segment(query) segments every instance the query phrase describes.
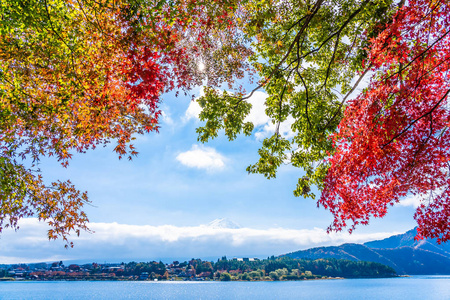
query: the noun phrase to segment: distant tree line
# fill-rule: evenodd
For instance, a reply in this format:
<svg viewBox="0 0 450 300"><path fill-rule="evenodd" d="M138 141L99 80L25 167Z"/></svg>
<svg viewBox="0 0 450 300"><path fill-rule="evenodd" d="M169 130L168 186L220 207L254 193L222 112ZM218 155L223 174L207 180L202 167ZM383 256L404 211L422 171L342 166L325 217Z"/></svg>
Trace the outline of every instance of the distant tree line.
<svg viewBox="0 0 450 300"><path fill-rule="evenodd" d="M187 279L191 278L216 279L224 281L239 280L247 281L268 280L276 281L281 280L292 280L315 279L326 277L360 278L389 277L396 276L395 270L379 263L362 261L353 261L333 258L312 260L306 259L296 259L288 257L277 258L273 256L266 259L229 259L223 257L215 262L205 261L198 259L182 262L175 261L169 265L160 261L144 262L131 262L113 266L94 263L81 266L75 265L65 267L60 262L59 269L57 263L53 264L49 271L55 268L56 274L50 273L45 276L71 278L76 275L81 279L99 278L120 279L134 279L147 280L158 279L163 280L181 278ZM8 276L8 270L23 270L39 276L44 274L32 273L37 267L23 264L19 265L0 266L0 278Z"/></svg>
<svg viewBox="0 0 450 300"><path fill-rule="evenodd" d="M385 265L378 263L362 261L353 261L333 258L312 260L304 259L295 259L287 257L278 258L272 257L260 260L245 260L229 259L223 257L215 262L203 261L200 259L193 259L189 261L167 265L161 262L131 262L124 265L124 270L117 275L131 276L129 275L139 275L144 272L151 274L155 278L164 276L171 267L181 268L193 276L203 274L207 272L211 273L210 279L216 277L222 280L288 280L311 279L325 277L341 277L350 278L373 277L386 277L397 276L394 269Z"/></svg>
<svg viewBox="0 0 450 300"><path fill-rule="evenodd" d="M247 273L252 279L265 276L269 276L273 280L278 280L280 279L291 280L312 278L318 276L355 278L366 277L386 277L395 276L396 273L394 269L385 265L378 263L362 261L353 261L341 259L318 259L314 260L302 259L295 259L287 257L279 258L272 257L267 259L252 261L245 261L221 259L214 264L214 271L225 271L237 274L243 274Z"/></svg>

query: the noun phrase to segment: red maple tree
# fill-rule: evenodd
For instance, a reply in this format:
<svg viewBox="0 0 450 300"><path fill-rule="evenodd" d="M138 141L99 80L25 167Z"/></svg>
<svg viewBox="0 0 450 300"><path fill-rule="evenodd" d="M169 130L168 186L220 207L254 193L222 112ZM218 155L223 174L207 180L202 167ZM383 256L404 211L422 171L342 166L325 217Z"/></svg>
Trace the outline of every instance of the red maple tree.
<svg viewBox="0 0 450 300"><path fill-rule="evenodd" d="M332 137L337 151L329 158L330 166L318 204L330 210L334 215L334 221L328 230L340 230L350 224L350 233L357 224L368 224L370 217L383 217L387 212L388 207L399 202L401 198L408 196L421 197L421 203L415 214L418 225L418 237L436 238L439 243L450 239L450 125L450 115L448 99L450 91L450 3L446 1L424 0L411 0L397 12L393 19L378 36L371 41L370 56L367 62L374 73L368 88L354 100L349 103L337 133Z"/></svg>

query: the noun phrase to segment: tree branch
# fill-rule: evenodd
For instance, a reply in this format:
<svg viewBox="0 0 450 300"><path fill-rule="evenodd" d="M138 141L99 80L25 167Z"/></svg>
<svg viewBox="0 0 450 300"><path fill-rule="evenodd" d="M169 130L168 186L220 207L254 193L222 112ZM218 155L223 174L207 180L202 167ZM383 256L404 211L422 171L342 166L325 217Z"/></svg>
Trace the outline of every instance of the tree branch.
<svg viewBox="0 0 450 300"><path fill-rule="evenodd" d="M418 118L413 121L405 128L399 133L394 136L390 141L384 144L381 148L382 149L383 149L388 145L394 141L394 140L402 135L407 131L417 122L428 115L431 115L436 108L441 104L448 95L450 92L450 88L444 95L435 105L432 109Z"/></svg>

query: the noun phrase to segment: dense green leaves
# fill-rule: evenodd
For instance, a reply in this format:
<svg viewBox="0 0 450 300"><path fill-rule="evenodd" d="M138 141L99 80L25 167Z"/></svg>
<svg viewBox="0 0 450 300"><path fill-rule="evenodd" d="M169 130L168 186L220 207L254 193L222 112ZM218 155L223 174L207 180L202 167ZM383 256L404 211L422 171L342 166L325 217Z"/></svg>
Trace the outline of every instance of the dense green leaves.
<svg viewBox="0 0 450 300"><path fill-rule="evenodd" d="M225 92L221 93L218 91L211 88L206 88L204 92L205 96L201 97L198 101L202 111L199 116L200 120L206 121L205 126L197 129L200 141L205 142L212 138L217 137L219 129L225 129L225 134L230 140L234 140L238 134L242 132L247 135L250 135L253 129L253 125L248 122L244 122L244 118L250 113L251 104L245 102L241 104L242 101L238 98Z"/></svg>
<svg viewBox="0 0 450 300"><path fill-rule="evenodd" d="M249 59L261 79L257 88L263 89L268 95L265 104L267 114L277 128L271 137L267 137L259 151L261 158L257 163L248 167L249 172L264 174L268 178L275 177L277 168L284 162L289 162L305 171L305 176L300 179L294 193L298 196L315 196L311 191L312 184L322 187L327 168L325 158L333 153L333 146L329 136L334 133L343 115L346 100L354 89L355 82L368 72L363 63L367 56L368 38L367 33L386 21L395 9L391 1L325 1L319 0L313 3L298 1L239 1L239 8L248 19L235 21L251 42L254 53ZM207 94L198 100L205 109L200 118L206 121L206 126L198 129L200 141L204 141L216 136L219 129L224 129L228 137L232 139L239 132L249 133L243 121L249 112L248 96L243 97L242 93L220 97L218 93ZM283 137L278 130L281 122L291 122L291 128L294 134L292 138ZM233 120L241 120L229 122L230 108L232 102ZM237 100L230 100L233 95Z"/></svg>

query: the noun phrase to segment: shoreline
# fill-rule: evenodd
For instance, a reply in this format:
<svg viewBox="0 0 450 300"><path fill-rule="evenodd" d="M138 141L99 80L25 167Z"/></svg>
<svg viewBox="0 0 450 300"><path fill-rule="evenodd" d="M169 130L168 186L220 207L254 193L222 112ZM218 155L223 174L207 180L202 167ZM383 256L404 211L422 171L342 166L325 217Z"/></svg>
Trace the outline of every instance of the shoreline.
<svg viewBox="0 0 450 300"><path fill-rule="evenodd" d="M161 279L155 280L144 280L124 278L107 278L103 279L99 278L93 279L74 279L68 278L46 279L25 279L8 277L0 278L0 282L57 282L55 281L64 282L104 282L108 281L113 282L121 281L126 282L279 282L302 281L331 280L358 279L381 279L390 278L411 277L411 275L397 275L399 276L367 277L328 277L303 279L275 280L242 280L238 279L234 280L207 279L199 278L191 278L187 279L181 278L162 280Z"/></svg>

